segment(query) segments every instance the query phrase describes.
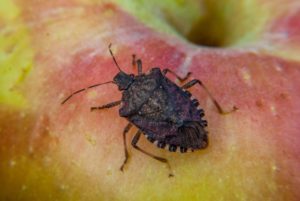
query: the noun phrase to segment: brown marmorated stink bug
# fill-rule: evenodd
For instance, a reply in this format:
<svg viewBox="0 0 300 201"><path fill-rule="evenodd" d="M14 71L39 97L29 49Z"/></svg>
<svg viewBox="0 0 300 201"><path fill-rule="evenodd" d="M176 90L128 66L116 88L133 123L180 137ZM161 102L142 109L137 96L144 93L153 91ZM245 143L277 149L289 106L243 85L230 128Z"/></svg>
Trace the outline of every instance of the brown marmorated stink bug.
<svg viewBox="0 0 300 201"><path fill-rule="evenodd" d="M200 80L194 79L181 86L179 86L166 77L167 72L173 74L180 82L184 82L189 77L191 73L189 73L183 78L177 75L171 70L166 68L162 72L160 68L153 68L146 74L142 72L142 62L140 59L136 60L134 54L132 64L134 67L137 63L138 71L138 75L126 74L119 66L111 50L111 44L109 44L109 51L119 72L111 81L97 84L75 91L62 102L63 105L74 95L89 89L105 84L113 83L117 85L119 90L122 91L122 99L97 107L91 107L91 111L112 108L120 104L119 115L126 118L129 122L123 132L123 139L125 155L125 159L120 169L122 171L129 157L126 141L126 135L132 126L135 126L139 129L133 138L131 143L134 148L155 159L166 164L170 171L169 176L173 176L171 167L167 159L156 156L144 150L137 145L141 135L144 134L150 142L155 144L159 148L166 148L171 152L178 150L182 153L206 148L208 145L208 132L204 129L207 125L207 121L203 119L204 114L204 110L199 107L198 99L192 98L191 93L186 90L198 83L201 86L212 100L217 109L220 114L226 114L238 109L235 106L230 112L225 112L216 100Z"/></svg>

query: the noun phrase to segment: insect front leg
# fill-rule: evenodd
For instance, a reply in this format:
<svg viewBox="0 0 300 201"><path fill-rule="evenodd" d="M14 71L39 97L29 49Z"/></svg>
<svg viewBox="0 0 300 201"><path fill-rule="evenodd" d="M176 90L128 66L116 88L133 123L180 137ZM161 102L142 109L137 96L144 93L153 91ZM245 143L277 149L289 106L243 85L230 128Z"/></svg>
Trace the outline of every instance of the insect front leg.
<svg viewBox="0 0 300 201"><path fill-rule="evenodd" d="M137 63L138 69L138 75L141 75L142 73L142 61L140 59L136 60L136 56L134 53L132 56L132 63L133 69L136 65Z"/></svg>
<svg viewBox="0 0 300 201"><path fill-rule="evenodd" d="M90 107L91 111L105 109L111 108L116 106L120 104L121 104L122 101L120 100L118 101L112 102L101 106L95 107L91 107L91 109Z"/></svg>
<svg viewBox="0 0 300 201"><path fill-rule="evenodd" d="M163 70L163 74L166 75L168 72L175 76L180 82L183 82L188 79L191 74L191 72L188 72L186 76L185 77L181 77L176 74L176 73L171 70L167 68Z"/></svg>
<svg viewBox="0 0 300 201"><path fill-rule="evenodd" d="M138 71L138 75L141 75L142 73L142 62L139 58L137 61Z"/></svg>
<svg viewBox="0 0 300 201"><path fill-rule="evenodd" d="M133 69L136 65L136 55L134 53L132 56L132 63Z"/></svg>
<svg viewBox="0 0 300 201"><path fill-rule="evenodd" d="M131 143L134 148L147 155L157 160L166 164L167 164L168 167L170 172L169 175L169 177L173 177L175 175L173 175L171 167L167 159L153 155L154 154L149 153L146 151L142 149L138 146L137 145L138 142L140 138L142 132L139 130L135 135L133 138L132 142Z"/></svg>
<svg viewBox="0 0 300 201"><path fill-rule="evenodd" d="M127 148L126 137L126 135L132 126L131 122L130 124L129 122L125 128L124 127L123 136L123 141L124 147L125 159L121 167L120 168L121 171L123 171L123 169L128 160L129 156Z"/></svg>
<svg viewBox="0 0 300 201"><path fill-rule="evenodd" d="M235 105L232 110L225 112L217 101L212 95L207 88L201 81L197 79L194 79L190 81L182 86L181 88L186 89L190 88L196 84L199 84L206 92L212 100L217 109L219 113L225 115L223 114L228 114L237 110L238 109Z"/></svg>

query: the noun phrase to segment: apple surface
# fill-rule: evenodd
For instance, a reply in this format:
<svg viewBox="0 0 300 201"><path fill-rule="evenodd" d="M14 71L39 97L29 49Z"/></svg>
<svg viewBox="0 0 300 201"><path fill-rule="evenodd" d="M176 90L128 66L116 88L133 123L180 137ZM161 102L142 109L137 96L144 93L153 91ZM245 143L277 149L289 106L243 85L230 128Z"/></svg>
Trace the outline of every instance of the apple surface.
<svg viewBox="0 0 300 201"><path fill-rule="evenodd" d="M106 1L70 0L45 1L29 0L1 0L0 13L0 170L0 200L231 200L300 200L300 89L300 3L296 0L210 1L182 0L152 1ZM77 94L62 105L62 101L73 92L91 85L111 81L118 71L108 50L110 42L117 61L123 71L136 74L138 69L132 65L132 53L143 61L143 73L154 67L169 68L181 76L193 72L189 79L200 79L227 112L235 105L239 110L226 115L220 115L206 92L196 85L189 90L199 101L208 122L209 145L206 149L184 154L171 152L158 148L142 136L138 144L149 153L168 159L175 177L169 178L167 166L129 146L130 158L122 173L120 167L125 159L122 132L129 121L120 117L118 107L91 112L89 108L103 105L121 99L122 94L114 84L103 85ZM138 128L132 128L127 135L128 146ZM172 75L167 76L178 85L182 84Z"/></svg>

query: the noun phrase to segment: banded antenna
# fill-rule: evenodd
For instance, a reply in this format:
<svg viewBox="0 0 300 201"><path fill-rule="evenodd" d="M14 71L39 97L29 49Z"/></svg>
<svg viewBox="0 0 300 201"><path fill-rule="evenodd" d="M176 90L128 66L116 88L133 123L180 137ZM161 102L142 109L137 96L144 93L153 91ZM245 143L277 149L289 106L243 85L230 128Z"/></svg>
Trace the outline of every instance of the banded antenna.
<svg viewBox="0 0 300 201"><path fill-rule="evenodd" d="M85 88L80 89L72 93L60 103L63 104L64 104L69 100L75 95L82 92L92 88L97 87L101 85L112 83L115 84L114 81L109 81L107 82L101 83L92 85ZM111 49L112 44L110 43L108 47L109 49L109 51L112 57L115 64L120 72L123 72L119 66L115 58Z"/></svg>
<svg viewBox="0 0 300 201"><path fill-rule="evenodd" d="M112 83L114 84L114 83L113 81L109 81L107 82L101 83L89 86L85 88L83 88L74 92L71 94L65 99L60 103L63 104L65 103L75 95L82 92L92 88L97 87L101 85Z"/></svg>
<svg viewBox="0 0 300 201"><path fill-rule="evenodd" d="M108 47L109 49L109 51L112 57L115 64L121 73L122 72L123 72L117 62L115 58L111 49L112 44L110 43Z"/></svg>

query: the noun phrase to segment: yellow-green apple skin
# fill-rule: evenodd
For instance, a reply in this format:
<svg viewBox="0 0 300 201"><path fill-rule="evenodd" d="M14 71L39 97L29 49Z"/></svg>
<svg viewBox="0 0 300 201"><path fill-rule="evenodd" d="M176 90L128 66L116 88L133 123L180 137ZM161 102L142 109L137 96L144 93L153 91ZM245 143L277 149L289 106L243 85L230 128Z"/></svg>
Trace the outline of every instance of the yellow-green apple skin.
<svg viewBox="0 0 300 201"><path fill-rule="evenodd" d="M121 1L56 0L52 1L28 0L1 0L0 7L0 200L82 200L86 201L113 200L187 200L222 200L226 201L245 200L295 201L300 200L300 6L299 0L207 1L185 0L167 1ZM107 110L90 112L90 108L121 99L121 94L115 85L106 85L78 94L63 105L60 103L72 92L93 84L110 81L118 71L108 51L109 43L122 69L129 73L136 73L137 69L132 67L130 55L135 54L142 59L144 72L154 67L169 68L182 76L192 71L191 79L201 79L226 111L235 106L240 110L227 115L220 115L207 95L200 87L196 86L190 90L205 111L208 123L209 145L206 149L187 154L173 153L157 148L142 136L139 146L154 154L169 159L175 176L170 179L165 165L129 147L130 159L122 173L119 169L124 159L122 132L127 123L126 119L119 117L118 107ZM127 135L128 145L137 129L133 128ZM180 84L171 74L169 78ZM203 45L212 45L216 47L207 47Z"/></svg>

